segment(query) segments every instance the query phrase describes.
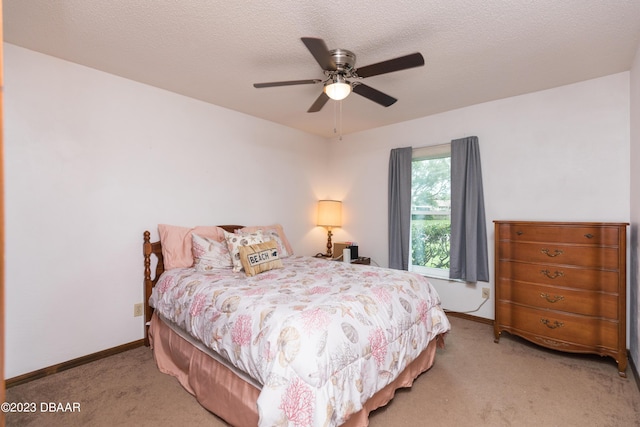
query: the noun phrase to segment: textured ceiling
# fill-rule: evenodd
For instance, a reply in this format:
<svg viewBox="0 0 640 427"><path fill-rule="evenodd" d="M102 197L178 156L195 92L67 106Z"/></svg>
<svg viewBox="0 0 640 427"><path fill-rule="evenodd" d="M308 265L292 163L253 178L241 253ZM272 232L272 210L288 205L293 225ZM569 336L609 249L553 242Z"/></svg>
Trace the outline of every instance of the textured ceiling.
<svg viewBox="0 0 640 427"><path fill-rule="evenodd" d="M330 101L319 114L306 112L323 88L320 84L257 89L251 85L256 82L324 78L322 71L299 37L318 37L325 40L329 48L351 49L357 56L356 68L410 53L422 52L426 66L364 79L365 83L400 100L387 109L354 93L342 102L342 130L344 134L404 121L460 107L544 89L629 70L640 41L640 0L383 0L369 1L303 0L108 0L4 0L4 40L13 44L315 134L333 137L337 101Z"/></svg>

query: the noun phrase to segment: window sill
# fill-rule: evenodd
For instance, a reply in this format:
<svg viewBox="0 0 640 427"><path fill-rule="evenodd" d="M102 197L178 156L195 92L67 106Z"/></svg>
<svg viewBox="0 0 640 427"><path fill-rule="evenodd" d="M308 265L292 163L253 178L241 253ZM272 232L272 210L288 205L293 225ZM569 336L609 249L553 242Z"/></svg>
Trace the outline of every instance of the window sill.
<svg viewBox="0 0 640 427"><path fill-rule="evenodd" d="M409 270L415 273L422 275L426 277L440 279L449 279L449 270L440 269L432 268L417 266L409 266Z"/></svg>
<svg viewBox="0 0 640 427"><path fill-rule="evenodd" d="M410 271L421 275L428 278L433 279L445 280L451 282L458 282L467 283L463 280L457 279L453 279L449 278L449 270L433 269L421 267L413 268L412 269L410 265Z"/></svg>

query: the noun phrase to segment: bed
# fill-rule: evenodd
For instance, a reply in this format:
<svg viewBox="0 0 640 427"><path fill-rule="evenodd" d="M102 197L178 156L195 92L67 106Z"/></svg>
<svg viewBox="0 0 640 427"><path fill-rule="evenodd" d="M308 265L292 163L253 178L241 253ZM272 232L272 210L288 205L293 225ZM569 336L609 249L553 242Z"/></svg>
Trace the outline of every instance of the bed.
<svg viewBox="0 0 640 427"><path fill-rule="evenodd" d="M356 265L294 254L280 226L244 227L237 225L191 228L160 225L160 242L150 242L150 232L144 231L145 344L151 345L159 370L173 376L207 409L233 426L367 426L370 412L389 403L398 388L411 387L415 379L433 365L437 347L442 347L450 325L435 290L424 277L411 273L371 266ZM232 262L219 268L227 256ZM229 251L226 257L221 253L226 247Z"/></svg>

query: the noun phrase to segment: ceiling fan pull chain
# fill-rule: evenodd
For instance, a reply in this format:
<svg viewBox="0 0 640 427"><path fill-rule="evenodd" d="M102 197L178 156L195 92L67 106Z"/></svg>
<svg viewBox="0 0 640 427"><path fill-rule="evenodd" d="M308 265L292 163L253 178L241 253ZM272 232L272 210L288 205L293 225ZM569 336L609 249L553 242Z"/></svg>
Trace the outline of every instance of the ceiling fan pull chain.
<svg viewBox="0 0 640 427"><path fill-rule="evenodd" d="M333 105L333 133L338 133L338 109L337 102L334 102Z"/></svg>
<svg viewBox="0 0 640 427"><path fill-rule="evenodd" d="M342 141L342 110L343 104L342 100L339 101L339 140Z"/></svg>
<svg viewBox="0 0 640 427"><path fill-rule="evenodd" d="M342 140L342 100L333 103L334 105L334 134L337 134L340 141Z"/></svg>

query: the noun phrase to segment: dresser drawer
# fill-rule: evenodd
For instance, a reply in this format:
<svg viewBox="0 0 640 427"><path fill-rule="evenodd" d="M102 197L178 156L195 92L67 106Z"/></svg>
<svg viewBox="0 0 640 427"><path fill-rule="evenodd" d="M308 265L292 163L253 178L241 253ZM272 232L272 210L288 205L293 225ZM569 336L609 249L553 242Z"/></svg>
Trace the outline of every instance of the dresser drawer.
<svg viewBox="0 0 640 427"><path fill-rule="evenodd" d="M605 318L614 320L618 318L618 299L617 295L606 294L597 292L576 290L518 282L506 279L500 279L497 284L496 297L506 302L510 302L528 306L554 310L570 313L586 315Z"/></svg>
<svg viewBox="0 0 640 427"><path fill-rule="evenodd" d="M619 252L617 248L607 247L567 245L555 243L535 243L521 242L517 243L501 241L497 243L498 245L498 260L508 260L523 261L532 263L555 264L579 266L600 269L617 270L620 262L619 256Z"/></svg>
<svg viewBox="0 0 640 427"><path fill-rule="evenodd" d="M589 269L582 267L563 266L550 264L532 264L524 262L518 262L502 260L498 262L498 268L497 273L501 276L495 279L508 278L518 282L526 282L554 286L568 287L578 289L593 291L601 291L613 294L618 294L619 288L619 271Z"/></svg>
<svg viewBox="0 0 640 427"><path fill-rule="evenodd" d="M537 224L525 223L503 223L498 226L501 239L505 239L524 242L551 242L616 246L619 244L620 232L620 228L615 226L590 226L547 224L541 223Z"/></svg>
<svg viewBox="0 0 640 427"><path fill-rule="evenodd" d="M508 327L553 340L558 340L586 346L604 347L614 349L618 347L618 322L606 320L585 316L567 314L549 310L537 309L505 303L499 300L496 304L496 313L500 323L499 327Z"/></svg>

